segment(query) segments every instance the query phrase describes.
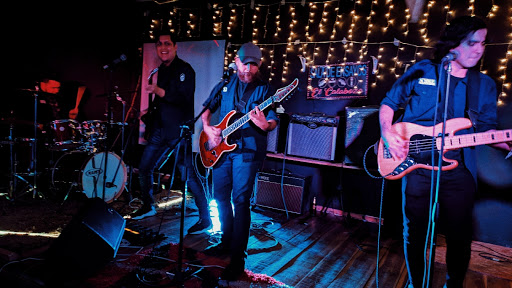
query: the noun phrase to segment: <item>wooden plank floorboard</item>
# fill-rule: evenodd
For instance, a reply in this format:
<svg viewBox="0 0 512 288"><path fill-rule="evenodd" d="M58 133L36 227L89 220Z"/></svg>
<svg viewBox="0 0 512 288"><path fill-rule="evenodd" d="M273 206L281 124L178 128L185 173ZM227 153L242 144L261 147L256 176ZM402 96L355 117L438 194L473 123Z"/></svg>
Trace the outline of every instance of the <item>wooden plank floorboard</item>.
<svg viewBox="0 0 512 288"><path fill-rule="evenodd" d="M315 242L324 235L332 223L325 221L319 221L314 218L308 218L305 225L301 225L295 220L291 220L299 225L293 230L293 226L284 226L272 234L282 243L282 249L275 251L268 256L263 256L259 255L258 258L263 258L254 263L255 259L250 255L248 260L251 270L257 273L263 273L272 276L290 261L310 245L310 244Z"/></svg>
<svg viewBox="0 0 512 288"><path fill-rule="evenodd" d="M273 277L277 278L286 283L295 287L304 277L307 277L308 273L316 269L319 264L331 251L336 245L336 243L341 243L347 241L348 233L343 231L342 225L338 223L332 223L326 232L322 237L313 241L304 249L297 254L291 259L281 268L272 275Z"/></svg>
<svg viewBox="0 0 512 288"><path fill-rule="evenodd" d="M331 247L330 251L320 260L316 266L312 269L296 284L296 288L322 287L326 287L334 280L338 273L338 271L341 271L348 261L358 248L353 241L349 238L352 231L347 230L342 232L330 243Z"/></svg>
<svg viewBox="0 0 512 288"><path fill-rule="evenodd" d="M378 279L379 287L405 287L407 280L407 273L405 261L403 254L402 242L388 239L381 244L381 257L379 261ZM365 288L370 288L377 287L376 279L377 268L374 272L365 286Z"/></svg>
<svg viewBox="0 0 512 288"><path fill-rule="evenodd" d="M294 288L326 287L355 287L376 288L376 266L377 258L376 251L378 236L377 224L331 215L320 214L314 215L302 215L290 214L288 218L284 212L260 208L253 208L251 230L249 241L246 268L255 273L265 274ZM510 248L482 243L473 244L472 262L465 281L465 288L475 287L512 288L512 281L508 280L509 263L501 263L481 258L478 253L487 252L493 255L508 255ZM391 287L404 288L407 282L407 272L404 259L402 239L380 238L379 287ZM156 245L179 242L180 216L179 209L172 211L166 211L162 222L160 215L139 221L136 223L164 234L167 238ZM197 211L187 212L184 227L184 247L200 252L219 239L220 234L187 235L185 231L198 220ZM445 281L446 266L444 260L443 240L436 252L436 261L432 288L441 288ZM206 256L199 255L199 260Z"/></svg>

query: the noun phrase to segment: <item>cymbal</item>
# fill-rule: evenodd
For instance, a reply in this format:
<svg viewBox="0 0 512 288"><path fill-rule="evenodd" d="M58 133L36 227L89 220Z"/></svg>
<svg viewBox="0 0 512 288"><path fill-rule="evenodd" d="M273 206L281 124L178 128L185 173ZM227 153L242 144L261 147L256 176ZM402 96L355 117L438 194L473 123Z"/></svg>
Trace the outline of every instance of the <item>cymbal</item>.
<svg viewBox="0 0 512 288"><path fill-rule="evenodd" d="M25 88L21 88L17 89L18 91L33 92L38 92L38 91L37 89Z"/></svg>
<svg viewBox="0 0 512 288"><path fill-rule="evenodd" d="M114 125L124 126L128 125L128 123L124 122L109 122L109 124Z"/></svg>
<svg viewBox="0 0 512 288"><path fill-rule="evenodd" d="M17 125L34 125L34 122L30 120L27 120L17 119L9 117L10 118L1 118L0 121L0 125L12 125L10 124Z"/></svg>

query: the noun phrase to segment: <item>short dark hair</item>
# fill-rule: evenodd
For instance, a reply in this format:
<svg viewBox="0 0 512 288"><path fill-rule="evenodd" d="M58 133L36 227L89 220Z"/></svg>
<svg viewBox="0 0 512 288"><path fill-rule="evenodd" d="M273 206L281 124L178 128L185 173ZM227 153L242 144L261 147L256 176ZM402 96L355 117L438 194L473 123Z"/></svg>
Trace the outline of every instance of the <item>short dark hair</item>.
<svg viewBox="0 0 512 288"><path fill-rule="evenodd" d="M161 36L166 35L170 36L171 41L174 45L179 41L178 37L176 33L172 32L168 29L162 29L164 30L157 31L154 35L155 39L154 37L155 42L158 42L160 37Z"/></svg>
<svg viewBox="0 0 512 288"><path fill-rule="evenodd" d="M460 45L461 41L465 39L470 33L474 33L478 30L487 28L486 23L482 19L475 16L471 16L465 15L453 19L445 28L440 37L440 40L436 43L435 48L434 57L434 61L438 62L452 49Z"/></svg>

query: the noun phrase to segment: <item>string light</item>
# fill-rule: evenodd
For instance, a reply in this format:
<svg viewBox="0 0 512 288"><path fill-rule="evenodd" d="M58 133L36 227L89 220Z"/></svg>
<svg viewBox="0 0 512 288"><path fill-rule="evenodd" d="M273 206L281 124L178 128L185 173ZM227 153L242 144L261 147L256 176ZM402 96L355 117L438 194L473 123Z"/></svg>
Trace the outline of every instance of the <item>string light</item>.
<svg viewBox="0 0 512 288"><path fill-rule="evenodd" d="M252 38L252 42L256 44L258 43L258 41L257 37L259 34L258 25L256 25L256 23L260 17L260 7L256 7L253 16L252 23L253 27Z"/></svg>
<svg viewBox="0 0 512 288"><path fill-rule="evenodd" d="M222 11L223 11L220 7L219 9L217 4L216 3L213 7L212 19L213 25L213 34L214 36L218 36L222 35L222 23L223 25L222 18Z"/></svg>
<svg viewBox="0 0 512 288"><path fill-rule="evenodd" d="M469 0L469 5L468 9L470 13L471 16L475 16L474 12L475 10L474 6L475 0Z"/></svg>
<svg viewBox="0 0 512 288"><path fill-rule="evenodd" d="M507 82L507 73L506 75L507 68L512 57L512 33L509 33L508 36L509 40L509 44L508 44L506 53L505 58L500 59L498 71L503 70L503 74L500 77L501 81L501 91L498 97L498 105L503 105L505 100L508 96L505 90L510 91L511 86L511 82ZM512 30L512 7L509 7L507 16L509 23L509 31ZM498 10L498 6L494 5L491 10L494 10L496 13Z"/></svg>
<svg viewBox="0 0 512 288"><path fill-rule="evenodd" d="M340 11L339 7L335 7L336 17L334 22L331 34L330 39L333 40L337 38L337 30L339 26L340 28L342 21L342 17L340 13L338 12ZM333 42L329 42L328 50L328 54L326 62L326 64L329 64L331 62L331 58L334 52L334 47L332 46Z"/></svg>
<svg viewBox="0 0 512 288"><path fill-rule="evenodd" d="M367 18L366 19L368 23L367 28L366 36L364 41L363 42L359 51L359 61L362 61L364 57L367 53L368 42L369 36L373 27L373 25L371 21L372 17L371 16L375 14L374 10L373 9L375 3L376 5L377 1L375 0L373 1L372 2L370 8L370 12Z"/></svg>
<svg viewBox="0 0 512 288"><path fill-rule="evenodd" d="M308 24L306 27L306 41L309 42L313 42L313 38L310 34L309 31L311 30L311 26L314 22L315 10L316 12L317 7L315 3L310 2L309 5L309 13ZM314 52L316 48L316 43L313 47L313 52L310 56L306 55L306 59L309 66L315 65L314 64L315 56Z"/></svg>
<svg viewBox="0 0 512 288"><path fill-rule="evenodd" d="M445 17L447 23L458 13L469 15L475 15L477 7L474 0L468 0L464 11L460 6L455 6L451 0L442 1L428 0L426 8L420 18L418 31L411 31L414 26L410 25L411 13L408 9L403 12L395 11L398 6L393 5L393 0L374 0L370 3L360 0L353 0L353 7L344 7L348 2L344 0L308 2L306 8L299 13L299 5L305 5L305 1L299 2L283 1L266 5L256 4L256 7L248 7L249 4L230 4L224 8L217 4L212 4L212 35L217 36L226 35L228 42L225 57L226 65L236 52L234 48L239 46L238 42L249 36L252 42L258 44L265 56L263 60L269 72L269 81L284 81L290 73L289 58L298 55L309 67L315 64L328 65L337 61L346 62L352 56L361 62L372 51L376 51L376 55L371 55L375 62L374 72L376 76L372 86L389 74L399 77L405 62L409 65L409 59L403 59L413 54L412 64L422 57L426 50L434 48L428 45L433 31L429 31L429 22L439 19L434 12ZM481 70L487 74L489 69L501 83L500 101L505 100L506 93L510 93L511 79L507 74L512 56L512 29L508 29L505 34L510 42L494 44L507 47L505 56L499 52L498 61L481 61ZM200 28L199 14L184 8L174 7L168 25L175 30L183 29L183 35L192 36L197 35ZM495 21L497 15L503 16L495 0L491 0L486 15L488 22ZM407 39L409 32L419 33L421 44L408 43L399 39ZM161 26L161 20L152 19L149 28L149 37ZM511 8L505 22L512 26ZM378 45L377 50L369 49L370 45ZM249 15L252 19L248 22L243 19ZM250 31L243 31L251 24ZM307 19L299 19L307 13ZM286 15L287 23L281 21ZM229 13L229 17L223 17L224 13ZM396 53L389 51L396 48ZM273 69L278 64L280 69ZM247 9L253 9L250 14ZM271 11L271 7L278 8ZM300 28L299 23L305 25ZM279 53L275 59L275 52Z"/></svg>
<svg viewBox="0 0 512 288"><path fill-rule="evenodd" d="M344 48L345 48L343 60L345 62L347 62L347 53L351 52L352 50L353 44L352 39L353 41L353 31L356 25L355 22L357 21L358 17L356 14L356 5L361 2L359 2L359 0L355 2L353 8L350 13L351 17L351 23L348 32L348 42L344 43Z"/></svg>
<svg viewBox="0 0 512 288"><path fill-rule="evenodd" d="M291 20L289 26L290 33L289 34L287 46L283 54L283 58L284 66L283 64L282 82L285 82L286 80L285 76L288 74L289 63L287 55L293 50L293 42L295 38L294 34L295 36L294 28L297 22L296 18L295 20L296 15L295 8L292 3L289 9L290 17L291 15Z"/></svg>

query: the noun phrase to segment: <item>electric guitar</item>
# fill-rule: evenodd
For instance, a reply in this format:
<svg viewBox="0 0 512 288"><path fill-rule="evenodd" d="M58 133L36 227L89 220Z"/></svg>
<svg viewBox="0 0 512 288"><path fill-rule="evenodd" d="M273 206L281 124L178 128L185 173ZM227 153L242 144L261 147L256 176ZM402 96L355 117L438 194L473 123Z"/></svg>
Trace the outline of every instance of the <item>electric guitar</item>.
<svg viewBox="0 0 512 288"><path fill-rule="evenodd" d="M143 137L146 140L148 140L154 128L154 124L156 115L156 108L151 103L146 113L140 117L142 121L145 125L145 129ZM151 99L153 94L149 94L149 98Z"/></svg>
<svg viewBox="0 0 512 288"><path fill-rule="evenodd" d="M411 123L401 122L393 125L391 128L394 132L399 134L402 138L408 140L408 152L406 158L393 158L388 149L384 144L382 137L379 142L377 158L379 172L385 179L392 180L399 179L415 169L421 168L438 170L437 162L442 143L443 122L433 126L423 126ZM466 118L456 118L447 120L445 132L444 152L461 148L480 145L512 141L512 129L468 134L458 135L454 135L457 131L471 127L471 121ZM458 161L452 159L448 159L443 156L442 171L455 169L458 165ZM434 146L436 152L435 163L431 163L432 146Z"/></svg>
<svg viewBox="0 0 512 288"><path fill-rule="evenodd" d="M253 111L251 111L230 124L232 117L237 113L234 109L227 114L219 124L215 126L222 129L221 135L222 141L215 147L209 147L208 137L204 131L202 131L199 137L199 146L201 161L205 168L210 168L214 166L220 158L224 152L229 152L234 150L237 146L237 144L232 144L228 143L228 136L230 135L250 120L249 114ZM282 101L284 99L297 88L299 80L296 78L292 83L285 87L278 89L275 94L257 106L262 111L274 103Z"/></svg>

